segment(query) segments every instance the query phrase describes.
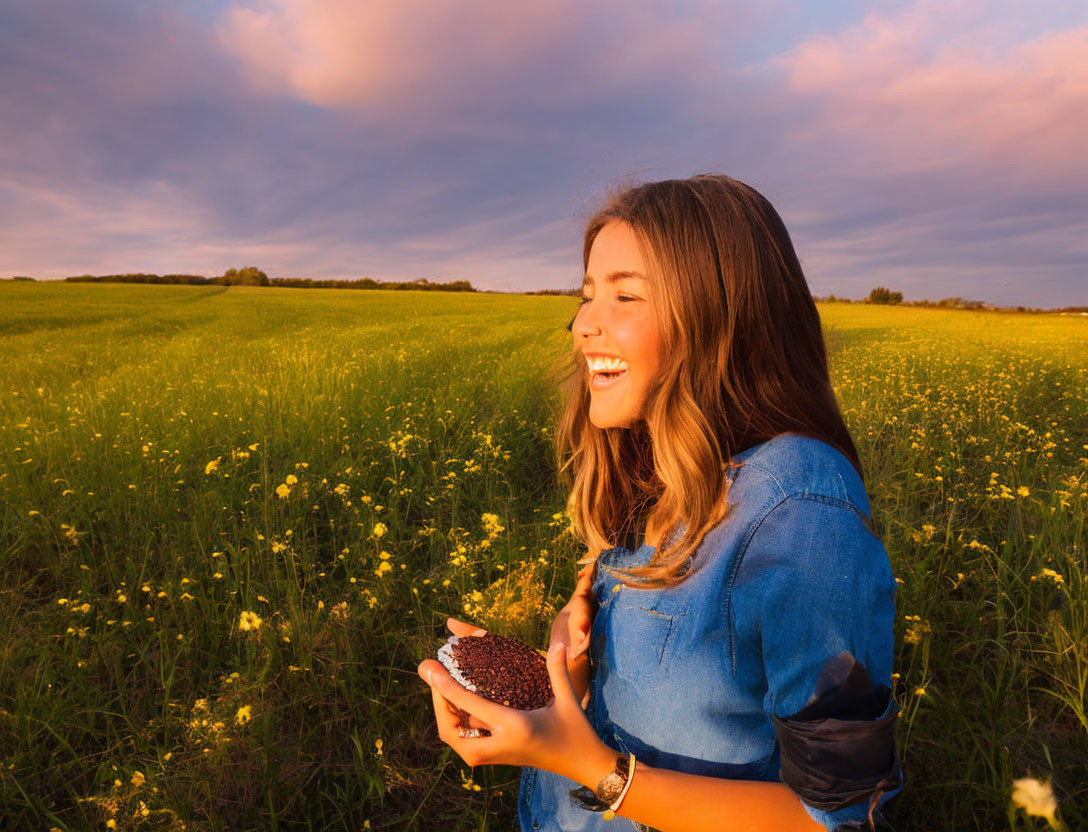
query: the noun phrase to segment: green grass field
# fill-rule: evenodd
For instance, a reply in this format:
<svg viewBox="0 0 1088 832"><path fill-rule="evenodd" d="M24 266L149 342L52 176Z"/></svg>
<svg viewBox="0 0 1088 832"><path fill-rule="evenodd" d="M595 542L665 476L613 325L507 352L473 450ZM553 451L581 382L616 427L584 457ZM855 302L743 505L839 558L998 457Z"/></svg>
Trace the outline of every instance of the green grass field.
<svg viewBox="0 0 1088 832"><path fill-rule="evenodd" d="M443 641L450 613L545 647L550 619L573 587L579 549L570 535L550 453L558 396L548 380L549 366L568 349L575 298L448 293L60 284L0 284L0 767L0 815L8 828L249 830L514 829L518 769L466 766L436 737L429 692L414 668ZM1009 805L1014 778L1050 779L1069 829L1088 828L1088 319L833 304L821 306L837 393L862 457L873 513L898 578L896 645L898 740L906 783L887 815L898 831L1041 829L1047 824Z"/></svg>

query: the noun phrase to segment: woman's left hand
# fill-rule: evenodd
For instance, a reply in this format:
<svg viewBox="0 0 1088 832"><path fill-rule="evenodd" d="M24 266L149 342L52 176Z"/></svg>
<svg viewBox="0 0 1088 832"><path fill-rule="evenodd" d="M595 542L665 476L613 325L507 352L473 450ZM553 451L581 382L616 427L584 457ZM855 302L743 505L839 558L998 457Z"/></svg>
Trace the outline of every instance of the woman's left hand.
<svg viewBox="0 0 1088 832"><path fill-rule="evenodd" d="M616 755L597 735L576 697L567 669L565 647L557 643L548 653L547 666L554 696L549 705L533 710L520 710L493 702L461 686L439 661L427 659L419 664L418 673L431 688L439 736L470 766L497 764L532 767L551 771L586 785L582 778L594 779L610 771ZM459 720L450 703L474 716L473 724L490 730L491 737L459 737Z"/></svg>

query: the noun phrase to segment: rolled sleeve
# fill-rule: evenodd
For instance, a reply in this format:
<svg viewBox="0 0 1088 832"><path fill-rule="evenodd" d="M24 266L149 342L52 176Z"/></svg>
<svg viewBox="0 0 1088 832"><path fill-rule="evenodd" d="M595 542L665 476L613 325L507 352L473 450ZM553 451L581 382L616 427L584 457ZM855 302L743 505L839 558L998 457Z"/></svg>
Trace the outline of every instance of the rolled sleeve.
<svg viewBox="0 0 1088 832"><path fill-rule="evenodd" d="M868 829L871 803L874 829L884 822L878 808L901 790L902 777L893 733L898 709L891 695L891 672L894 649L895 582L885 548L850 504L828 498L786 497L766 514L754 531L738 568L731 597L739 636L762 655L767 687L763 709L774 725L781 756L780 779L796 793L810 816L827 829Z"/></svg>

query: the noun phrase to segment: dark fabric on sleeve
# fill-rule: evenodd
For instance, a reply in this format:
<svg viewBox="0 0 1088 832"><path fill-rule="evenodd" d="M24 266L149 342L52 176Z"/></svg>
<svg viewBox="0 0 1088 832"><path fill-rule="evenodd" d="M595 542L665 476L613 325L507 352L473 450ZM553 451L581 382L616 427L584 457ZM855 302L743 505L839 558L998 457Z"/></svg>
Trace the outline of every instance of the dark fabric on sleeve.
<svg viewBox="0 0 1088 832"><path fill-rule="evenodd" d="M895 746L895 726L898 710L888 687L874 688L866 668L848 651L843 651L827 662L812 696L804 708L787 718L772 717L781 750L781 779L810 805L826 811L833 811L869 798L874 805L881 794L898 788L903 781Z"/></svg>

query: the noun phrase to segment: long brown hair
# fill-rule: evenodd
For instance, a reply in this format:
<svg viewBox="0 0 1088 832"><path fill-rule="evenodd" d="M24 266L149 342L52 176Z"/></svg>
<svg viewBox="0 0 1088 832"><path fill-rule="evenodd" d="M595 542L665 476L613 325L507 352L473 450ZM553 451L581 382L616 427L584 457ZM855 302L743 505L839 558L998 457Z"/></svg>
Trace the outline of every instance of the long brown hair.
<svg viewBox="0 0 1088 832"><path fill-rule="evenodd" d="M785 226L770 202L750 186L722 174L704 174L688 178L629 185L613 193L587 223L584 242L584 267L598 232L611 221L626 223L633 231L647 268L650 295L662 342L662 364L658 376L650 383L642 417L629 428L598 428L589 421L589 376L582 353L573 349L560 386L564 401L554 440L560 480L570 487L567 503L573 534L587 545L592 557L632 535L646 519L648 532L664 532L648 565L615 572L627 586L649 588L677 585L690 574L694 553L704 535L723 519L729 507L727 472L736 453L788 431L820 439L840 450L863 476L856 448L844 423L830 381L819 316ZM684 534L667 541L683 525Z"/></svg>

